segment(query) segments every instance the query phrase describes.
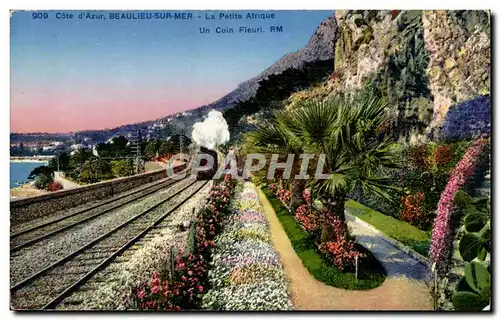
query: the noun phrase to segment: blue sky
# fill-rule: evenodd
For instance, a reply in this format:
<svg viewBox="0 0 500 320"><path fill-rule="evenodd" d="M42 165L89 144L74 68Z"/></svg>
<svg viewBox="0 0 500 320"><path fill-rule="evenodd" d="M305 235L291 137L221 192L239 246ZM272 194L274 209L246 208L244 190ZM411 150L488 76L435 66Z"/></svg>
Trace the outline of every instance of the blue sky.
<svg viewBox="0 0 500 320"><path fill-rule="evenodd" d="M266 20L204 20L205 13L214 12L218 18L219 11L183 11L194 13L195 17L201 15L202 19L178 20L58 20L55 15L57 11L46 11L49 15L48 19L32 19L33 12L15 12L11 19L11 131L18 132L79 130L90 128L110 127L118 124L152 119L182 110L194 108L213 101L235 88L237 84L256 75L286 53L295 51L305 45L323 19L331 15L333 11L274 11L276 19ZM283 26L283 33L239 34L237 30L239 26L262 27L266 30L272 25ZM216 26L235 28L235 34L215 34ZM212 29L211 34L199 34L200 26ZM109 18L108 11L98 11L92 13L103 13ZM33 115L40 115L39 121L33 121ZM71 11L75 17L82 11ZM244 14L248 11L233 11ZM63 122L60 115L66 115ZM140 110L121 110L135 108Z"/></svg>

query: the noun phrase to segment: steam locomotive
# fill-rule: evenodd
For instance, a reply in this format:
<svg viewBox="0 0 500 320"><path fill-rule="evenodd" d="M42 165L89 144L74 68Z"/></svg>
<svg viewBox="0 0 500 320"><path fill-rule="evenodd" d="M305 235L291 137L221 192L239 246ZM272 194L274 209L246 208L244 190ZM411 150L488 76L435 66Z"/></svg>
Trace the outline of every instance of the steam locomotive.
<svg viewBox="0 0 500 320"><path fill-rule="evenodd" d="M214 176L217 171L218 167L218 155L216 151L205 147L201 146L198 152L200 154L206 154L211 155L214 160L214 162L211 168L211 169L203 171L197 172L197 180L210 180ZM204 166L208 163L206 159L201 159L199 166Z"/></svg>

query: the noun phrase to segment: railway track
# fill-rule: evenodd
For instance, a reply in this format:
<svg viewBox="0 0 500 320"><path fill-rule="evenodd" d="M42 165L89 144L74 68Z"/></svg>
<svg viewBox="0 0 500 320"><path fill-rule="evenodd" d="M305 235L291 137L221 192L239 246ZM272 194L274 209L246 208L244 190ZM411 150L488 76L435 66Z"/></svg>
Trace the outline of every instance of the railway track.
<svg viewBox="0 0 500 320"><path fill-rule="evenodd" d="M172 180L167 178L142 188L95 204L89 207L83 208L72 213L19 231L10 235L10 253L13 254L21 249L29 246L49 237L96 218L104 214L122 207L130 203L150 195L164 188L170 187L183 180Z"/></svg>
<svg viewBox="0 0 500 320"><path fill-rule="evenodd" d="M16 310L29 309L54 309L66 297L74 292L97 272L107 266L118 256L141 239L147 239L149 234L153 234L156 227L206 185L208 181L196 181L167 198L160 201L111 230L76 250L42 270L22 280L10 288L11 296L11 307ZM173 204L167 202L184 193L187 189L196 184L195 190L184 196Z"/></svg>

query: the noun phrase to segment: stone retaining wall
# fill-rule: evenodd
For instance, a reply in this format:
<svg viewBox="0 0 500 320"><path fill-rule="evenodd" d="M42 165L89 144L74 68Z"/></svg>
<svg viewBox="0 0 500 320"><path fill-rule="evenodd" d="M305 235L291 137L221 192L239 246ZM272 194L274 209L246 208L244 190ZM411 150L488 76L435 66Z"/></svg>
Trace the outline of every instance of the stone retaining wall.
<svg viewBox="0 0 500 320"><path fill-rule="evenodd" d="M26 221L58 211L68 209L90 202L108 199L113 196L148 183L150 183L167 177L167 171L163 169L127 177L120 178L88 185L71 189L58 191L51 193L38 196L21 199L12 200L10 203L10 216L11 224L14 224ZM185 165L175 167L174 172L184 169Z"/></svg>

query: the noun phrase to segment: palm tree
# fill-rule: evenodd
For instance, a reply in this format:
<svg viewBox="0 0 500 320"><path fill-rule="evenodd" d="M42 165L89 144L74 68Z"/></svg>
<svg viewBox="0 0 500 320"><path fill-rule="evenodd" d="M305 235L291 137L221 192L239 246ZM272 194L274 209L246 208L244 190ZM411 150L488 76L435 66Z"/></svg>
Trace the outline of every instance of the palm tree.
<svg viewBox="0 0 500 320"><path fill-rule="evenodd" d="M76 150L75 150L73 154L70 157L70 162L72 167L80 167L88 160L92 157L92 153L89 149L85 148L80 148Z"/></svg>
<svg viewBox="0 0 500 320"><path fill-rule="evenodd" d="M288 112L281 112L272 115L266 120L258 125L257 131L248 133L245 140L244 145L245 153L263 153L266 157L266 175L270 166L271 154L278 154L280 157L279 162L285 162L288 155L293 153L294 159L290 175L291 187L291 194L290 209L295 210L301 202L301 193L305 186L307 181L300 179L293 179L294 176L299 173L301 162L299 156L305 152L305 145L296 134L293 117ZM279 174L280 170L275 170L275 179Z"/></svg>
<svg viewBox="0 0 500 320"><path fill-rule="evenodd" d="M258 125L257 130L250 135L256 152L286 154L311 153L315 155L316 165L320 155L324 155L323 173L330 175L328 179L313 179L311 183L316 193L329 203L333 212L345 221L345 203L348 193L360 187L363 192L371 192L390 199L387 189L394 188L387 184L387 178L383 174L383 169L397 167L397 148L391 138L380 130L389 119L386 110L387 102L371 94L359 93L340 95L323 102L306 102L292 110L277 113L272 119ZM299 198L306 181L292 181L292 197ZM294 164L295 172L298 166Z"/></svg>

